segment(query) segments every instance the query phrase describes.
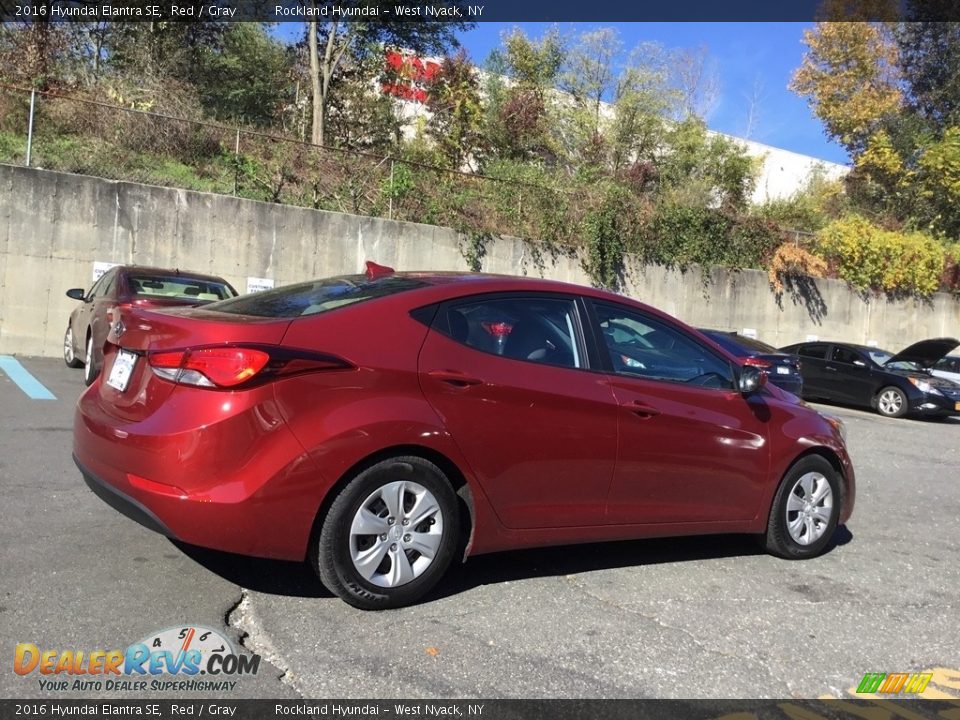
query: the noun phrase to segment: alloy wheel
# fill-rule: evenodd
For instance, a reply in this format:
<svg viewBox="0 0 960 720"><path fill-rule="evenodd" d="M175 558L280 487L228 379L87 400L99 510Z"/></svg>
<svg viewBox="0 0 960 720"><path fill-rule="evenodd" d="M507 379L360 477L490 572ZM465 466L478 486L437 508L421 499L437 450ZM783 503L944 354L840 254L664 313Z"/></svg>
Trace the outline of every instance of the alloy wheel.
<svg viewBox="0 0 960 720"><path fill-rule="evenodd" d="M903 406L903 399L901 394L892 388L883 392L878 399L878 408L882 414L892 416L899 413Z"/></svg>
<svg viewBox="0 0 960 720"><path fill-rule="evenodd" d="M816 472L808 472L800 477L790 491L786 505L786 526L791 538L799 545L809 545L819 540L824 534L829 526L833 510L833 493L829 482L823 474Z"/></svg>

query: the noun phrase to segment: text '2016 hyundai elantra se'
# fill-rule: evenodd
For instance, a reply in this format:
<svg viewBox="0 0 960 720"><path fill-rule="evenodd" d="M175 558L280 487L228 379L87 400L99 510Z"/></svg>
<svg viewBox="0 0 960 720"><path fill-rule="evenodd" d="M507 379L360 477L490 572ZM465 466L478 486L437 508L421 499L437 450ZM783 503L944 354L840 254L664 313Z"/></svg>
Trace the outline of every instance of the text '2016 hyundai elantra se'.
<svg viewBox="0 0 960 720"><path fill-rule="evenodd" d="M191 309L124 312L106 341L102 376L77 402L74 435L74 457L90 487L113 507L155 530L190 544L256 556L311 562L328 588L357 608L388 608L414 602L435 585L454 557L535 546L708 533L755 533L778 557L807 558L825 551L837 527L851 516L855 494L854 474L839 420L822 415L770 384L759 367L743 366L695 330L644 304L604 291L544 280L463 273L399 273L371 264L367 273L306 282ZM619 343L612 330L626 326L644 342Z"/></svg>

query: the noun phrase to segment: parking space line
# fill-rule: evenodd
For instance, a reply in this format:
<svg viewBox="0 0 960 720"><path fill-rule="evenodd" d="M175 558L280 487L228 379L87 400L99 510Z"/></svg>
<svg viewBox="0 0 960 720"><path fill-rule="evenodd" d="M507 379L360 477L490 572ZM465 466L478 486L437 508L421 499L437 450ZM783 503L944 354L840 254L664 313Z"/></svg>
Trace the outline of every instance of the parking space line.
<svg viewBox="0 0 960 720"><path fill-rule="evenodd" d="M30 399L45 400L56 400L56 398L46 387L24 368L22 364L12 356L0 355L0 368Z"/></svg>

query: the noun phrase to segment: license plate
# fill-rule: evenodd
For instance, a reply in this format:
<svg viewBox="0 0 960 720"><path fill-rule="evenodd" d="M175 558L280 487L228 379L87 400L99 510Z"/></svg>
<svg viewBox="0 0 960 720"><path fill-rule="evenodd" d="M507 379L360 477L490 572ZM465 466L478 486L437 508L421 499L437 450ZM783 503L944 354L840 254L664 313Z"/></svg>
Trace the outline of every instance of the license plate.
<svg viewBox="0 0 960 720"><path fill-rule="evenodd" d="M109 376L107 380L107 384L121 392L125 391L129 383L131 376L136 364L138 356L134 353L120 349L117 354Z"/></svg>
<svg viewBox="0 0 960 720"><path fill-rule="evenodd" d="M784 366L777 366L776 371L777 369L777 374L785 375L790 374L790 370L788 367Z"/></svg>

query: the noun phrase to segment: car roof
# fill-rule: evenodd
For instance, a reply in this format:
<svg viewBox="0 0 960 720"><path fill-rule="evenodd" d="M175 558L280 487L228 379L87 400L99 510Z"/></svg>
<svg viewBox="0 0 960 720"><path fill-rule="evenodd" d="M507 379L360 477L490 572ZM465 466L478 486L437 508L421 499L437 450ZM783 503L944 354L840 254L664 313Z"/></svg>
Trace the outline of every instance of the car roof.
<svg viewBox="0 0 960 720"><path fill-rule="evenodd" d="M848 342L843 342L827 340L810 340L791 344L784 347L798 347L812 345L829 345L838 346L856 349L865 352L883 352L893 354L882 348L854 343Z"/></svg>

